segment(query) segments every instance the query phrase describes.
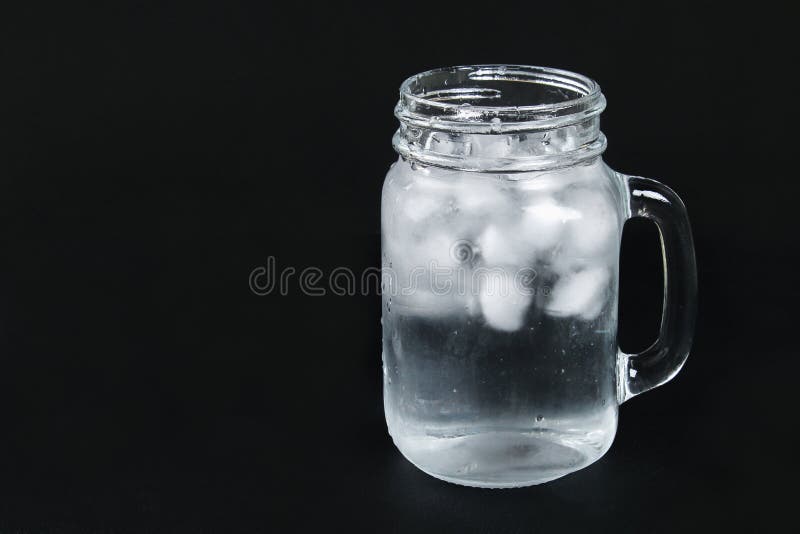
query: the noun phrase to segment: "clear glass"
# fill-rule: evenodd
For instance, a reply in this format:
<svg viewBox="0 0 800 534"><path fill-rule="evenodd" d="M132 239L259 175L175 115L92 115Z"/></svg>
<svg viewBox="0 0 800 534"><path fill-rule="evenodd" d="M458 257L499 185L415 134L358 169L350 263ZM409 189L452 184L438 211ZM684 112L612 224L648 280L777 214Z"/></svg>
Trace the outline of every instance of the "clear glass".
<svg viewBox="0 0 800 534"><path fill-rule="evenodd" d="M577 74L547 68L497 65L436 69L411 78L402 85L396 114L402 123L393 141L400 156L385 179L382 198L383 336L384 403L388 429L398 449L421 470L449 482L482 487L512 487L543 483L586 466L603 456L614 439L620 402L671 378L687 358L693 329L696 283L691 235L684 206L673 192L658 182L622 175L608 168L600 158L606 144L598 123L606 102L596 83ZM665 251L666 281L664 315L659 341L642 355L626 355L617 349L618 260L623 223L631 216L650 216L660 228Z"/></svg>

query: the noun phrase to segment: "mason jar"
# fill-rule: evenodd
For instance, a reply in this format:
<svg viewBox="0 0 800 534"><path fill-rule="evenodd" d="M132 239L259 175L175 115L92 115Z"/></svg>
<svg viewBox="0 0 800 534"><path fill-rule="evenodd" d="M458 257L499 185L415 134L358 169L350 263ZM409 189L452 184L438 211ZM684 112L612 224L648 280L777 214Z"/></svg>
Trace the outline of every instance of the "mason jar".
<svg viewBox="0 0 800 534"><path fill-rule="evenodd" d="M402 85L395 113L401 124L392 142L399 156L386 175L382 197L382 301L384 404L389 433L400 452L421 470L446 481L481 487L513 487L542 483L590 465L608 451L617 429L619 403L668 380L679 370L689 353L695 314L696 276L692 239L686 211L678 195L657 181L616 173L601 160L607 142L598 124L606 102L597 83L581 75L556 69L526 66L488 65L435 69L409 78ZM649 217L659 228L664 252L666 281L661 331L656 343L641 354L624 354L617 347L617 314L620 241L624 222L631 217Z"/></svg>

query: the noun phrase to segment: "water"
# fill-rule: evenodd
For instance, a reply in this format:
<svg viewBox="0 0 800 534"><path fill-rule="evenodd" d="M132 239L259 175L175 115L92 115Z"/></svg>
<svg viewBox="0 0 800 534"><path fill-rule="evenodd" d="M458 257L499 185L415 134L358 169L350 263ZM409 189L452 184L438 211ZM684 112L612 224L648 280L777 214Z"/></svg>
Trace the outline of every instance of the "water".
<svg viewBox="0 0 800 534"><path fill-rule="evenodd" d="M498 487L540 483L584 467L599 458L609 448L617 426L613 359L601 357L616 346L613 333L596 331L598 324L529 317L525 323L532 325L512 333L498 331L476 317L423 318L404 314L402 309L394 307L384 320L385 407L389 430L398 448L415 465L434 476L462 484Z"/></svg>
<svg viewBox="0 0 800 534"><path fill-rule="evenodd" d="M384 404L389 431L398 449L413 463L432 476L462 484L486 487L512 487L546 482L594 462L609 448L616 429L616 322L618 241L621 229L614 192L601 163L560 171L510 177L418 167L399 161L385 181L383 200L383 269L391 275L383 294Z"/></svg>

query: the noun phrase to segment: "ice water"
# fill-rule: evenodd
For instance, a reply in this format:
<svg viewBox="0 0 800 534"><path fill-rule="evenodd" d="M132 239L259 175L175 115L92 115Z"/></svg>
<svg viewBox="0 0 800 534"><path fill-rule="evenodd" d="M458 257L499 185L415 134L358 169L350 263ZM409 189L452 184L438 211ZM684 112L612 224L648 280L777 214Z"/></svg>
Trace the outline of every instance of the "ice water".
<svg viewBox="0 0 800 534"><path fill-rule="evenodd" d="M505 175L457 171L416 165L402 159L394 165L385 182L382 209L383 270L383 359L385 412L389 431L397 447L412 463L433 476L460 484L488 487L514 487L544 482L584 467L601 457L611 444L617 424L616 347L618 248L622 219L609 172L600 160L563 170Z"/></svg>

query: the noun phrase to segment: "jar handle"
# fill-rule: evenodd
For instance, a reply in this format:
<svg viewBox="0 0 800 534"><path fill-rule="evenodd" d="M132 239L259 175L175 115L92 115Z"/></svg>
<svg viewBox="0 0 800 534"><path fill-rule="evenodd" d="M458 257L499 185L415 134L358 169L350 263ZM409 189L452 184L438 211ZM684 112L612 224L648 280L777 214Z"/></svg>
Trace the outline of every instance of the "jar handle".
<svg viewBox="0 0 800 534"><path fill-rule="evenodd" d="M629 217L641 217L654 221L658 228L662 250L664 270L664 285L663 308L659 336L652 346L637 355L618 352L618 399L621 403L637 395L667 382L679 372L688 357L694 332L697 309L697 276L692 234L686 208L676 193L660 182L642 177L624 176L628 191Z"/></svg>

